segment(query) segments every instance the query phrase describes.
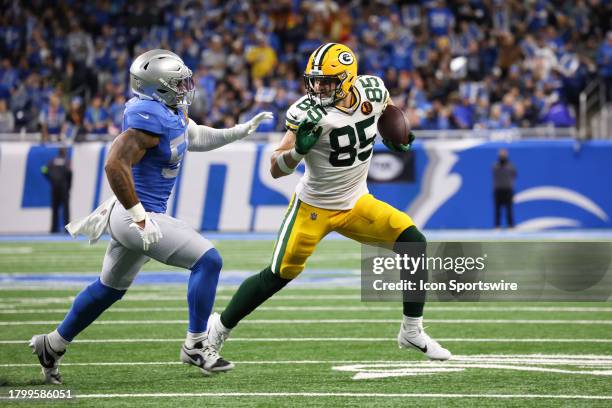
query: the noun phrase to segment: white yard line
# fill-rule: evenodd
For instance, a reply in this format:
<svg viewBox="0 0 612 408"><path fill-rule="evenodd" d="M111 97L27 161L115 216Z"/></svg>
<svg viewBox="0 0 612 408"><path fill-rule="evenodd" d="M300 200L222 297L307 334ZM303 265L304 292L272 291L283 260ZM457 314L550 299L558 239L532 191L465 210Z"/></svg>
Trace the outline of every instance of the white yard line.
<svg viewBox="0 0 612 408"><path fill-rule="evenodd" d="M328 300L334 301L345 300L360 301L360 295L357 293L353 295L283 295L275 296L274 299L279 301L284 300L309 301ZM1 304L42 304L63 303L72 301L75 296L62 296L58 297L15 297L11 299L5 298L0 301ZM158 302L163 301L179 301L186 302L186 294L181 296L174 296L150 294L142 294L128 295L120 301L123 302L154 301ZM233 295L217 295L216 300L230 300Z"/></svg>
<svg viewBox="0 0 612 408"><path fill-rule="evenodd" d="M0 247L0 255L7 255L3 259L3 263L7 263L6 259L11 258L15 258L21 261L24 259L18 256L12 256L15 254L21 255L24 254L30 254L33 252L33 248L29 246L18 246L14 247Z"/></svg>
<svg viewBox="0 0 612 408"><path fill-rule="evenodd" d="M576 320L566 319L562 320L546 319L452 319L427 319L427 323L442 324L535 324L542 325L546 324L589 325L612 325L612 320ZM240 322L243 324L338 324L394 324L400 321L397 319L251 319ZM106 320L96 321L92 324L99 325L144 325L167 324L187 324L188 320L177 319L179 320ZM52 325L59 324L61 321L7 321L0 322L0 326L44 325Z"/></svg>
<svg viewBox="0 0 612 408"><path fill-rule="evenodd" d="M592 312L612 312L612 307L505 307L451 306L447 307L427 306L427 312L445 312L449 311L458 312L573 312L583 313ZM303 312L331 311L338 312L363 312L384 311L397 312L401 308L398 306L263 306L256 309L258 311L280 311ZM186 311L187 305L183 307L112 307L104 312L105 314L112 313L147 312L182 312ZM47 309L15 309L15 305L11 305L8 310L0 310L0 314L34 314L57 313L67 313L67 308Z"/></svg>
<svg viewBox="0 0 612 408"><path fill-rule="evenodd" d="M168 283L166 284L157 284L135 285L130 288L127 296L135 294L151 294L157 292L175 293L184 294L187 286L183 283ZM26 286L16 286L0 285L0 290L7 293L14 292L38 292L42 291L65 292L78 293L80 287L67 287L59 285L50 285L47 283L35 285L29 284ZM361 295L358 288L347 288L326 286L317 288L317 293L333 292L334 295L342 295L335 292L345 292L354 293L357 298ZM234 293L238 286L224 285L219 285L216 293L227 292ZM292 293L297 294L307 289L291 287L282 291L282 297ZM140 273L153 274L162 274L166 273L183 272L178 270L156 271L144 271ZM79 275L87 274L91 274L92 281L101 274L99 272L78 272ZM26 298L39 298L39 296L33 294L28 296L18 296ZM81 288L87 284L85 282ZM186 277L189 273L185 272ZM348 271L339 271L344 273ZM27 273L28 276L33 273Z"/></svg>
<svg viewBox="0 0 612 408"><path fill-rule="evenodd" d="M291 361L283 360L281 361L232 361L237 364L254 365L266 365L289 364L301 365L316 364L377 364L400 363L399 361L390 361L380 360L362 361L340 360L297 360ZM99 362L77 363L61 363L61 367L70 366L108 366L155 365L180 365L185 364L179 361L141 362L134 362L126 361L124 362ZM38 367L41 365L37 363L19 363L15 364L0 364L0 367L14 368L19 367Z"/></svg>
<svg viewBox="0 0 612 408"><path fill-rule="evenodd" d="M445 362L394 360L261 360L233 361L237 364L250 365L312 365L335 364L372 364L398 366L407 364L423 366L423 367L459 363L485 363L489 362L518 363L527 363L543 365L584 364L591 366L608 365L612 364L612 355L606 355L580 354L576 355L560 354L477 354L475 355L454 355L451 360ZM96 362L62 363L62 367L69 366L84 366L88 367L103 366L127 366L138 365L142 366L153 365L183 365L181 361L136 361ZM39 363L14 363L12 364L0 364L0 367L12 368L23 367L38 367Z"/></svg>
<svg viewBox="0 0 612 408"><path fill-rule="evenodd" d="M332 397L355 398L467 398L490 399L541 399L570 400L574 399L587 400L612 400L612 395L569 395L547 394L476 394L434 393L365 393L343 392L215 392L203 392L201 393L135 393L113 394L79 394L75 397L79 399L92 398L98 399L121 398L180 398L203 397L262 397L266 398L273 397Z"/></svg>
<svg viewBox="0 0 612 408"><path fill-rule="evenodd" d="M476 343L578 343L612 343L612 339L608 338L437 338L439 342ZM348 342L392 342L397 341L396 338L376 337L274 337L272 338L229 338L228 341L233 342ZM75 340L74 343L91 343L95 344L118 343L143 343L147 342L158 343L172 343L183 342L185 338L174 338L170 339L156 338L128 338L116 339L87 339ZM0 340L0 344L25 344L29 342L29 339L25 340Z"/></svg>

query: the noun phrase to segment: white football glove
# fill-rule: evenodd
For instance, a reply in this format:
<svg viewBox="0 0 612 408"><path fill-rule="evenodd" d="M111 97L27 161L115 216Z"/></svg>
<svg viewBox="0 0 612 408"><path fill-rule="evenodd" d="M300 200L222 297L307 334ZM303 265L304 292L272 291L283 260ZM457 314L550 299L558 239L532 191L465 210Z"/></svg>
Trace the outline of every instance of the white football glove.
<svg viewBox="0 0 612 408"><path fill-rule="evenodd" d="M145 225L142 229L136 222L132 222L129 226L131 228L135 228L141 236L143 243L143 248L146 252L148 250L150 245L156 243L162 239L163 235L158 225L154 220L150 218L148 214L145 214L145 220L144 218Z"/></svg>
<svg viewBox="0 0 612 408"><path fill-rule="evenodd" d="M244 124L247 126L247 132L246 134L247 136L255 132L259 124L263 121L268 121L273 120L274 116L272 112L269 112L265 111L267 112L262 112L253 117L253 118Z"/></svg>

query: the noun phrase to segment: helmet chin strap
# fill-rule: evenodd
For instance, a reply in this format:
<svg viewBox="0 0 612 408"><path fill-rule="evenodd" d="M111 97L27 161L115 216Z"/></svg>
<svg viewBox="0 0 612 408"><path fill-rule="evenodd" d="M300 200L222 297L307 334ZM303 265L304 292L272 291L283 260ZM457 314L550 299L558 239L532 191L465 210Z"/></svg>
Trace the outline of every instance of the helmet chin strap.
<svg viewBox="0 0 612 408"><path fill-rule="evenodd" d="M332 96L326 98L322 98L319 96L318 95L319 102L321 106L330 106L334 105L335 101L335 98Z"/></svg>
<svg viewBox="0 0 612 408"><path fill-rule="evenodd" d="M338 85L335 92L336 94L337 100L338 102L349 96L353 94L350 92L346 94L343 89L343 85L346 80L347 76L345 75Z"/></svg>

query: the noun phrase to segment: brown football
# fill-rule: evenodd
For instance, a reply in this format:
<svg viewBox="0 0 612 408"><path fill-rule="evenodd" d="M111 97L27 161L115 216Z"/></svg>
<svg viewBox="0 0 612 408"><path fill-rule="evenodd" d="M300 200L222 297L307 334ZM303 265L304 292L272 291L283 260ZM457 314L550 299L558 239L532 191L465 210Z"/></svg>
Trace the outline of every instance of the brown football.
<svg viewBox="0 0 612 408"><path fill-rule="evenodd" d="M407 118L401 109L393 105L388 105L380 117L377 124L378 133L380 134L382 138L397 145L403 145L409 143L409 136L410 126Z"/></svg>

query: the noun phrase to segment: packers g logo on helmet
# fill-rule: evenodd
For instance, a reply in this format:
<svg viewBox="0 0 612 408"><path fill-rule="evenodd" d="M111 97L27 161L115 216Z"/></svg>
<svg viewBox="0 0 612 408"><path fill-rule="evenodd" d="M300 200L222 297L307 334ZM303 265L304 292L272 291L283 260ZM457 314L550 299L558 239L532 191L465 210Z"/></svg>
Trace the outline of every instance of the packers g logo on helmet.
<svg viewBox="0 0 612 408"><path fill-rule="evenodd" d="M316 103L326 106L333 105L348 95L355 80L357 75L357 61L356 57L350 48L342 44L334 43L323 44L313 52L310 57L304 73L305 86L309 97Z"/></svg>
<svg viewBox="0 0 612 408"><path fill-rule="evenodd" d="M338 59L341 63L345 65L349 65L353 63L354 61L353 55L349 52L346 52L346 51L339 54Z"/></svg>

